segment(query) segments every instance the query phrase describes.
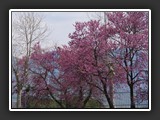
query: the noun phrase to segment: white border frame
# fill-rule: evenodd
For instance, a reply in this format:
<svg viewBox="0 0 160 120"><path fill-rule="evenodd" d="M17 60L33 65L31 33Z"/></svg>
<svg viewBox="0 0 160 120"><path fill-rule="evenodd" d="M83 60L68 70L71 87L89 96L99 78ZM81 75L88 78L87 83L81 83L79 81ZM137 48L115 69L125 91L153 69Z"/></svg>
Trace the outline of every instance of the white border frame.
<svg viewBox="0 0 160 120"><path fill-rule="evenodd" d="M9 12L9 110L12 111L151 111L151 10L149 9L10 9ZM23 12L24 11L30 11L41 12L39 11L48 12L65 12L63 11L68 12L78 11L81 12L93 12L113 11L113 12L116 11L148 11L149 13L149 109L117 109L21 109L15 108L13 110L11 104L12 106L11 88L12 87L11 84L12 84L11 77L12 72L11 71L11 56L12 52L11 47L12 42L11 41L11 32L12 32L11 28L12 22L11 20L12 16L12 12L17 12L19 11Z"/></svg>

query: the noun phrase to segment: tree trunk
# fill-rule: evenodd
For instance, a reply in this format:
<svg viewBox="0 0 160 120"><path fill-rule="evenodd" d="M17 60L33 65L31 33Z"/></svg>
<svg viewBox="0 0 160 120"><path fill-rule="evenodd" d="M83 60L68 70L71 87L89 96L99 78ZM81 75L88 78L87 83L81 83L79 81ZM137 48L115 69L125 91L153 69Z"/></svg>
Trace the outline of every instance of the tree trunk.
<svg viewBox="0 0 160 120"><path fill-rule="evenodd" d="M134 94L133 89L133 85L131 83L130 88L130 96L131 104L131 108L137 108L135 107Z"/></svg>
<svg viewBox="0 0 160 120"><path fill-rule="evenodd" d="M21 100L22 90L18 90L17 97L17 108L21 108L22 107L21 104Z"/></svg>
<svg viewBox="0 0 160 120"><path fill-rule="evenodd" d="M104 93L107 100L110 108L113 109L114 107L113 103L110 97L107 92L106 86L104 84L103 89L104 87Z"/></svg>
<svg viewBox="0 0 160 120"><path fill-rule="evenodd" d="M114 107L114 106L111 99L110 98L106 93L105 95L106 97L110 108L113 109Z"/></svg>
<svg viewBox="0 0 160 120"><path fill-rule="evenodd" d="M114 104L114 100L112 99L114 99L113 86L113 79L110 80L109 91L110 99L112 104Z"/></svg>
<svg viewBox="0 0 160 120"><path fill-rule="evenodd" d="M83 103L83 107L81 108L85 108L85 107L90 98L92 93L92 89L90 89L90 91L88 95L84 101Z"/></svg>

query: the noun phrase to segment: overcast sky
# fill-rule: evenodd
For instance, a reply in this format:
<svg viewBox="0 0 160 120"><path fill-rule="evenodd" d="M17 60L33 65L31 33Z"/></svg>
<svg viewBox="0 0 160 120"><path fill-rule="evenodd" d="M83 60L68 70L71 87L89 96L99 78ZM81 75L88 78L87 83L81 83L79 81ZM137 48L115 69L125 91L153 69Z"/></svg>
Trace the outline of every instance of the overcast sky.
<svg viewBox="0 0 160 120"><path fill-rule="evenodd" d="M44 47L49 46L51 46L56 43L59 46L63 45L67 45L67 43L71 40L68 38L68 34L74 32L74 26L73 26L75 23L76 22L88 21L89 19L88 14L90 13L84 12L43 12L44 16L44 20L47 24L48 25L51 32L51 33L46 43L45 41L42 46Z"/></svg>
<svg viewBox="0 0 160 120"><path fill-rule="evenodd" d="M47 24L49 30L48 30L50 34L49 33L49 37L44 40L40 42L42 48L46 49L47 50L51 50L55 45L58 46L67 45L68 43L71 39L68 37L69 33L73 33L75 30L74 26L76 22L86 22L90 20L94 16L91 16L95 14L95 12L78 12L80 11L71 12L73 11L69 12L50 12L44 11L42 12L35 12L39 14L37 15L43 16L43 22ZM15 11L13 12L12 13L12 21L19 19L20 15L24 12L19 12ZM23 55L24 52L23 51L24 47L20 46L16 47L14 48L16 48L15 50L19 51L19 56ZM13 33L16 34L16 33L17 32Z"/></svg>
<svg viewBox="0 0 160 120"><path fill-rule="evenodd" d="M90 19L94 17L95 20L95 12L82 12L78 11L72 12L57 12L53 11L47 12L48 11L44 11L42 12L37 12L38 14L43 16L44 17L43 22L46 23L49 29L50 34L48 38L45 41L41 42L41 46L44 48L48 48L52 47L56 44L58 46L67 45L70 40L69 36L68 38L69 33L73 33L75 30L73 24L74 26L75 22L86 22L90 20ZM16 19L16 17L19 13L23 13L21 12L13 12L12 15L12 17ZM97 12L98 14L101 12Z"/></svg>

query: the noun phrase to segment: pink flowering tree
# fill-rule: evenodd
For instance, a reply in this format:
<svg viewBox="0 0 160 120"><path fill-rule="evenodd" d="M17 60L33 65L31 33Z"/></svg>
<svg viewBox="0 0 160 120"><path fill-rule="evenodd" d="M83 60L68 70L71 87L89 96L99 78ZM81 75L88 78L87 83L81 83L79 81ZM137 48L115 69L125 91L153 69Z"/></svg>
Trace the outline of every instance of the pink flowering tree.
<svg viewBox="0 0 160 120"><path fill-rule="evenodd" d="M87 80L89 75L85 72L82 65L84 64L82 63L87 61L84 61L82 56L81 56L76 52L79 52L74 50L76 49L72 49L69 47L65 46L62 48L58 48L58 50L57 50L60 57L59 58L58 63L60 67L59 71L60 70L63 73L62 78L63 76L63 81L61 81L61 83L63 86L63 94L62 96L65 102L66 108L74 107L75 108L84 108L89 100L91 96L92 92L92 86L91 86L85 81Z"/></svg>
<svg viewBox="0 0 160 120"><path fill-rule="evenodd" d="M135 96L139 96L139 98L145 98L148 96L148 74L147 76L148 70L148 13L146 12L115 12L107 14L110 26L114 26L116 33L114 36L111 36L113 47L113 51L111 51L111 55L117 65L122 70L116 73L121 75L118 75L125 81L129 87L130 91L131 108L135 108L135 103L138 98L138 97ZM142 90L143 92L145 94L142 94Z"/></svg>
<svg viewBox="0 0 160 120"><path fill-rule="evenodd" d="M30 60L31 64L30 70L33 74L30 81L30 85L32 86L32 96L41 97L39 98L44 98L44 96L48 96L48 98L52 98L61 108L84 108L91 95L91 90L87 90L92 88L86 85L88 84L84 82L83 83L84 76L79 74L78 72L74 71L75 70L73 66L74 65L69 64L70 61L74 62L72 58L72 60L69 59L73 57L72 53L67 51L67 49L63 50L63 51L59 49L56 51L47 52L43 51L38 43L34 47L34 51L31 55L31 56ZM71 67L66 69L65 65L69 63L68 67ZM78 80L81 79L82 81ZM69 70L64 70L67 69Z"/></svg>
<svg viewBox="0 0 160 120"><path fill-rule="evenodd" d="M113 80L115 75L113 65L111 61L111 59L108 55L109 51L112 47L107 43L109 43L108 36L114 34L113 28L111 27L105 30L105 26L101 26L99 22L100 21L90 21L88 22L80 23L76 23L75 25L75 29L76 31L68 36L72 39L70 43L68 49L69 53L73 52L74 54L70 56L72 57L67 57L67 59L71 59L66 63L68 64L68 68L71 67L71 68L67 70L74 70L69 63L73 64L74 65L71 65L75 67L74 63L77 64L77 71L87 75L87 78L84 80L93 87L97 89L100 93L102 93L108 102L110 108L114 108L113 100L113 89L111 90L113 84ZM108 35L104 33L108 33L110 35Z"/></svg>
<svg viewBox="0 0 160 120"><path fill-rule="evenodd" d="M63 104L60 98L61 92L62 94L61 89L62 85L61 84L61 76L59 71L58 73L58 66L56 62L57 57L58 57L56 52L55 51L51 51L45 52L40 46L38 42L34 47L34 51L31 55L30 61L31 65L30 69L29 69L32 73L34 75L30 76L32 77L30 81L31 82L30 85L32 85L32 95L35 95L33 96L43 98L45 97L50 98L54 101L62 108L64 108Z"/></svg>

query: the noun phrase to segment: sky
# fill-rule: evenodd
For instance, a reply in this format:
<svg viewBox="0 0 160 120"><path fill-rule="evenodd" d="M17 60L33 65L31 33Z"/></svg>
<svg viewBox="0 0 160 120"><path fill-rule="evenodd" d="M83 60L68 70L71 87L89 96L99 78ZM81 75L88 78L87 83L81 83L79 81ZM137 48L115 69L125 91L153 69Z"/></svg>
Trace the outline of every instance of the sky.
<svg viewBox="0 0 160 120"><path fill-rule="evenodd" d="M36 12L36 13L41 16L39 17L43 17L42 25L46 24L48 27L49 36L42 41L40 43L41 47L46 50L50 50L54 49L55 45L58 46L62 47L64 45L68 45L68 43L71 39L67 36L71 33L72 34L75 30L74 26L76 22L86 22L92 19L97 19L93 16L98 12L83 12L77 11L71 12L73 11L67 12L68 11L62 12L57 12L53 11L47 12L49 11L44 11L42 12ZM21 14L23 14L23 12L14 11L13 13L12 11L12 22L17 19L17 20L21 20ZM19 46L17 47L15 47L17 52L15 53L20 53L16 55L22 57L23 56L25 52L21 52L24 51L24 47L22 45L20 48L19 44L15 44ZM15 27L14 26L12 27L16 30L16 23L15 25L14 23ZM16 32L15 30L14 34L16 37ZM19 41L20 45L23 41ZM17 34L18 36L18 33Z"/></svg>
<svg viewBox="0 0 160 120"><path fill-rule="evenodd" d="M74 31L74 26L72 26L76 23L74 22L81 22L88 21L91 19L88 16L89 13L87 12L45 12L41 13L44 15L44 22L48 25L50 33L49 38L48 36L47 42L44 41L42 45L42 47L49 47L55 45L53 44L57 44L57 46L67 45L70 40L70 38L68 36L69 33L73 33Z"/></svg>

